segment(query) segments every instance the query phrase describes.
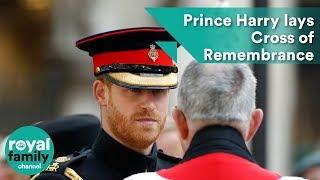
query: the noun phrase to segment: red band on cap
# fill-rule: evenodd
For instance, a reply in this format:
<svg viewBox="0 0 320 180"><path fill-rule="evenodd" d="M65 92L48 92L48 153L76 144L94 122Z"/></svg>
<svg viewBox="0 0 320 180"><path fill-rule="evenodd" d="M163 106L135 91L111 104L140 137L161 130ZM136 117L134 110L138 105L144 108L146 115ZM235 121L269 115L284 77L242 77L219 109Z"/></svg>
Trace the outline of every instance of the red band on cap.
<svg viewBox="0 0 320 180"><path fill-rule="evenodd" d="M113 64L142 64L146 65L165 66L174 66L172 59L162 50L161 49L157 49L158 54L158 58L157 58L154 63L153 61L148 55L150 49L142 49L138 50L122 51L112 52L108 52L97 54L93 56L94 72L98 66L99 67L100 67Z"/></svg>

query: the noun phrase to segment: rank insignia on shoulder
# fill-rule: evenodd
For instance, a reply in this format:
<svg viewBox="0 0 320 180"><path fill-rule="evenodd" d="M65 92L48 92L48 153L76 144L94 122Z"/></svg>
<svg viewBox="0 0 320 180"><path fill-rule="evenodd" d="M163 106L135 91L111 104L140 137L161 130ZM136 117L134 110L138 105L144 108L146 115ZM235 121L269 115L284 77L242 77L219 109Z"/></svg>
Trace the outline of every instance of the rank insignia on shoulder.
<svg viewBox="0 0 320 180"><path fill-rule="evenodd" d="M66 156L61 156L63 157L58 157L55 161L55 162L62 163L70 160L70 157Z"/></svg>
<svg viewBox="0 0 320 180"><path fill-rule="evenodd" d="M49 165L47 169L44 171L53 172L57 172L57 171L59 167L59 163L63 163L70 160L70 157L64 156L60 157L57 157L59 158L55 159L53 163Z"/></svg>
<svg viewBox="0 0 320 180"><path fill-rule="evenodd" d="M55 163L50 164L46 170L45 171L53 172L57 172L57 171L59 167L59 163L57 162L53 162Z"/></svg>

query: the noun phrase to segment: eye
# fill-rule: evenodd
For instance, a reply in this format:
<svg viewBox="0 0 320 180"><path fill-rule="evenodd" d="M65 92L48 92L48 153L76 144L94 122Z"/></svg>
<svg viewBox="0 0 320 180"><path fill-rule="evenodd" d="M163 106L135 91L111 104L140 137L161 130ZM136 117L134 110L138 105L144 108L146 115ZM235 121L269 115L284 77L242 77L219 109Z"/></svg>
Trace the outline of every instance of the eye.
<svg viewBox="0 0 320 180"><path fill-rule="evenodd" d="M169 91L166 89L155 89L157 90L152 90L152 93L155 94L165 94Z"/></svg>
<svg viewBox="0 0 320 180"><path fill-rule="evenodd" d="M141 93L143 91L140 89L136 89L130 88L127 90L131 93Z"/></svg>

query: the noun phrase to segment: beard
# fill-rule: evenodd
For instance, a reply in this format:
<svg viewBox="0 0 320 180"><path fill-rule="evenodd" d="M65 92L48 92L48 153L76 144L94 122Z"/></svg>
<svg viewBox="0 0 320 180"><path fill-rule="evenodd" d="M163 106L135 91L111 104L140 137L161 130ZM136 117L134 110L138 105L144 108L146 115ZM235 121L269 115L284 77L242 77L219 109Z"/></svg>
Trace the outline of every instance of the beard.
<svg viewBox="0 0 320 180"><path fill-rule="evenodd" d="M166 114L163 118L157 110L142 109L129 117L122 114L114 105L110 99L108 105L106 116L107 126L108 124L109 129L114 136L123 143L132 148L137 149L146 149L155 142L164 126L166 119ZM154 121L149 123L145 123L138 121L142 119L151 119Z"/></svg>

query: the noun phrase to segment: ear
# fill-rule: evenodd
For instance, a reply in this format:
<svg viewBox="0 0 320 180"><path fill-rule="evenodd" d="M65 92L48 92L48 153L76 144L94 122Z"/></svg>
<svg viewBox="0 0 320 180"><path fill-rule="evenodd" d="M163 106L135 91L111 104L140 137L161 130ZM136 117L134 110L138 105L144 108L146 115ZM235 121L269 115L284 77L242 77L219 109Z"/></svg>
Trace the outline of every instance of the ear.
<svg viewBox="0 0 320 180"><path fill-rule="evenodd" d="M108 92L109 94L108 89L105 84L102 80L95 80L93 84L93 96L94 96L96 101L99 105L103 106L107 105L109 96L108 94Z"/></svg>
<svg viewBox="0 0 320 180"><path fill-rule="evenodd" d="M251 117L249 128L249 130L245 139L247 140L245 141L251 141L254 136L259 128L262 122L263 118L263 111L260 109L256 109L252 112Z"/></svg>
<svg viewBox="0 0 320 180"><path fill-rule="evenodd" d="M176 124L179 131L180 137L181 135L182 140L186 140L187 139L189 134L189 130L187 122L187 118L186 120L184 113L180 110L175 107L172 113L172 116Z"/></svg>

